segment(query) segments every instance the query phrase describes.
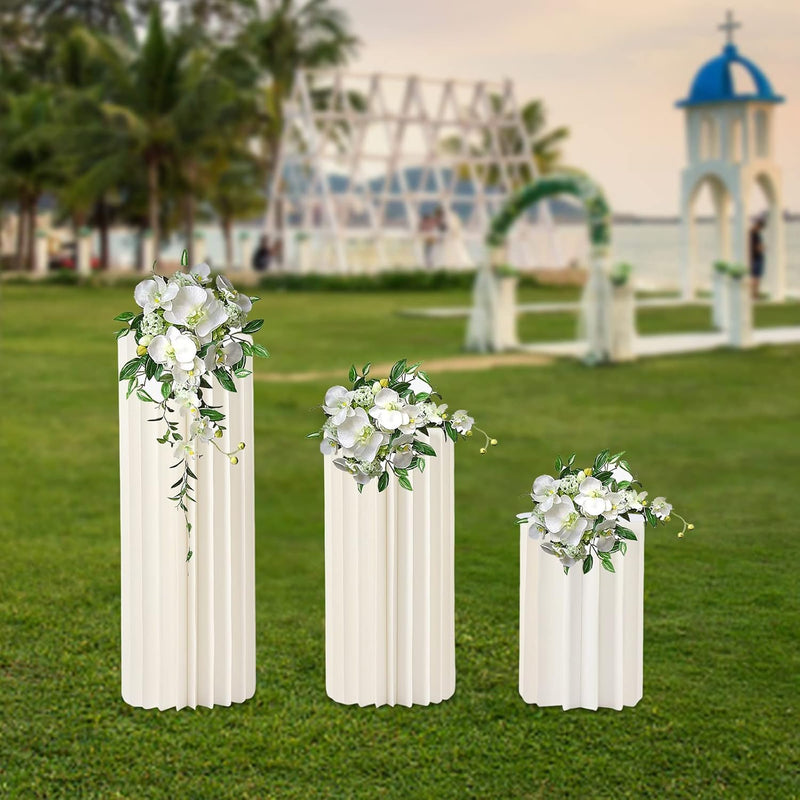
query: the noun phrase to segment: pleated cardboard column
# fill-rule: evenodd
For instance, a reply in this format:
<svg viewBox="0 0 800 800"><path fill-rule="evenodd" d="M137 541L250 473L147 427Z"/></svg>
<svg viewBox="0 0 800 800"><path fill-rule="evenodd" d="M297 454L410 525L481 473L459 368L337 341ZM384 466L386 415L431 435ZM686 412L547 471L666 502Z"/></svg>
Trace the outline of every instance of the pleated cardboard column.
<svg viewBox="0 0 800 800"><path fill-rule="evenodd" d="M426 459L426 472L412 471L412 493L400 487L393 477L384 493L377 492L377 480L368 484L360 495L353 477L334 466L330 457L325 458L326 687L328 695L338 703L365 705L426 705L448 699L455 690L454 597L454 549L453 444L439 431L433 431L430 440L438 456Z"/></svg>
<svg viewBox="0 0 800 800"><path fill-rule="evenodd" d="M630 526L638 538L636 542L628 542L627 554L613 553L614 574L604 570L598 560L589 574L583 574L580 564L572 567L566 576L558 559L542 551L539 542L529 537L526 530L520 531L520 657L519 692L526 702L542 706L560 705L565 709L633 706L641 699L643 692L643 627L644 521L641 516L632 516Z"/></svg>
<svg viewBox="0 0 800 800"><path fill-rule="evenodd" d="M192 531L188 541L182 513L168 498L177 476L170 446L156 442L164 426L146 420L154 416L154 406L126 396L126 384L120 384L119 407L120 440L122 697L133 706L158 709L221 705L244 701L255 693L255 634L253 412L252 379L237 380L237 393L230 393L216 385L203 393L206 400L226 414L227 431L220 444L229 451L240 441L247 443L235 467L210 444L201 446L192 468L198 477L194 494L197 502L188 504ZM133 336L119 340L119 367L135 355ZM188 420L176 413L184 437ZM190 562L186 562L187 549L194 551Z"/></svg>

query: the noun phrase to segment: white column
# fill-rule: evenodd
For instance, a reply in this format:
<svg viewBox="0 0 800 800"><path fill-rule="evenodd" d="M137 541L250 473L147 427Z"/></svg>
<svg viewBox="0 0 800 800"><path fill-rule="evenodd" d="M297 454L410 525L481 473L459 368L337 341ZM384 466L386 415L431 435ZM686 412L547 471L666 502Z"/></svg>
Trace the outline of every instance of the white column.
<svg viewBox="0 0 800 800"><path fill-rule="evenodd" d="M228 429L220 444L229 451L240 441L247 443L235 466L211 447L194 464L197 504L188 503L192 530L188 541L182 512L168 498L177 473L170 448L155 441L163 433L161 425L146 420L154 416L152 404L141 402L135 395L126 400L126 384L120 384L119 403L120 450L122 698L132 706L161 709L221 705L245 701L255 692L255 606L252 376L239 382L237 393L230 393L216 385L205 396L226 415ZM135 355L133 335L119 340L119 367ZM185 561L189 547L194 552L190 562ZM179 418L184 435L187 421Z"/></svg>
<svg viewBox="0 0 800 800"><path fill-rule="evenodd" d="M589 274L583 292L578 335L578 339L585 339L587 347L585 357L586 363L593 364L609 361L611 353L611 316L613 303L611 297L611 283L608 277L609 254L607 247L594 247L590 256Z"/></svg>
<svg viewBox="0 0 800 800"><path fill-rule="evenodd" d="M87 276L92 274L91 261L92 237L90 228L81 227L78 232L77 236L76 251L76 266L78 274Z"/></svg>
<svg viewBox="0 0 800 800"><path fill-rule="evenodd" d="M691 301L694 297L696 288L695 275L696 245L696 237L693 202L694 187L689 184L689 177L685 174L682 179L681 202L681 238L683 255L682 270L682 296L685 301Z"/></svg>
<svg viewBox="0 0 800 800"><path fill-rule="evenodd" d="M141 244L141 263L139 267L141 272L149 273L153 267L154 261L157 255L155 251L152 231L146 230L142 233Z"/></svg>
<svg viewBox="0 0 800 800"><path fill-rule="evenodd" d="M37 276L44 276L48 275L49 265L48 242L47 233L42 230L37 230L35 235L34 256L34 271Z"/></svg>
<svg viewBox="0 0 800 800"><path fill-rule="evenodd" d="M207 252L206 241L204 233L200 231L197 231L193 234L194 238L194 260L197 265L205 261L207 257Z"/></svg>
<svg viewBox="0 0 800 800"><path fill-rule="evenodd" d="M612 285L610 290L611 308L609 317L610 331L610 358L612 362L623 362L636 360L636 324L635 291L631 281L627 281L624 285Z"/></svg>
<svg viewBox="0 0 800 800"><path fill-rule="evenodd" d="M771 298L776 301L784 301L786 294L786 257L785 224L783 214L783 208L782 195L779 176L774 173L771 177L773 195L770 199L770 206L768 226L769 244L767 252L767 267Z"/></svg>
<svg viewBox="0 0 800 800"><path fill-rule="evenodd" d="M510 276L500 276L495 278L496 290L494 297L495 304L493 311L494 346L492 348L496 353L515 349L519 346L517 327L517 310L516 297L518 278Z"/></svg>
<svg viewBox="0 0 800 800"><path fill-rule="evenodd" d="M448 699L455 692L453 444L436 429L429 440L438 455L427 459L425 473L410 472L414 492L401 488L393 476L385 492L377 492L377 480L368 484L360 495L353 477L334 466L331 457L325 457L325 584L326 606L326 690L331 699L344 704L373 705L426 705Z"/></svg>
<svg viewBox="0 0 800 800"><path fill-rule="evenodd" d="M542 550L538 540L531 539L523 528L520 533L521 572L520 577L520 642L519 691L525 702L541 706L562 706L565 710L578 707L596 710L600 707L619 709L637 704L643 695L643 599L644 577L644 519L634 516L630 526L638 538L628 543L627 555L616 552L612 557L616 573L605 571L597 559L590 573L584 574L580 565L573 566L565 576L560 560Z"/></svg>
<svg viewBox="0 0 800 800"><path fill-rule="evenodd" d="M719 330L728 330L729 325L728 321L729 313L728 286L728 277L724 271L714 267L712 277L712 325Z"/></svg>
<svg viewBox="0 0 800 800"><path fill-rule="evenodd" d="M740 278L732 276L727 276L728 321L729 326L728 333L730 346L739 349L747 348L753 346L753 311L749 282L746 275Z"/></svg>
<svg viewBox="0 0 800 800"><path fill-rule="evenodd" d="M239 231L239 251L238 268L242 270L252 270L252 256L253 252L252 241L252 237L250 231Z"/></svg>

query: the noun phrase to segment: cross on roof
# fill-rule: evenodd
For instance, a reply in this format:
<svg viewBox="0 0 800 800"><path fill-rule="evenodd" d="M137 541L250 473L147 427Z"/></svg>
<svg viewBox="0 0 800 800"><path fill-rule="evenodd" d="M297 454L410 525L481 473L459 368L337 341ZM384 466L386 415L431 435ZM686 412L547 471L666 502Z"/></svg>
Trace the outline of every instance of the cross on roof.
<svg viewBox="0 0 800 800"><path fill-rule="evenodd" d="M725 32L727 45L733 44L733 34L735 30L742 27L742 23L734 21L734 16L732 10L727 10L726 13L725 22L717 27L718 29Z"/></svg>

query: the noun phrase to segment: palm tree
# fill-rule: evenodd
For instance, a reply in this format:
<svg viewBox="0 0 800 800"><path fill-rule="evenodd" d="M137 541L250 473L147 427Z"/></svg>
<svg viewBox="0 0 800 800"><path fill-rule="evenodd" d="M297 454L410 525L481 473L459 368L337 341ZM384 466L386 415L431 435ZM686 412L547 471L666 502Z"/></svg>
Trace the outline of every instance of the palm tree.
<svg viewBox="0 0 800 800"><path fill-rule="evenodd" d="M543 174L559 169L564 169L560 144L569 136L569 129L563 126L546 131L546 111L542 100L531 100L522 107L520 115L538 173ZM526 146L522 135L510 114L503 112L504 103L500 95L492 94L489 98L491 113L500 117L498 141L494 142L491 130L487 128L480 132L480 143L468 145L457 136L447 137L440 142L440 148L445 152L460 154L463 147L469 155L478 157L496 154L499 146L500 153L506 155L523 153ZM491 185L500 182L502 171L500 165L490 163L485 179L487 184ZM528 167L524 165L519 171L518 183L529 183L533 178ZM468 169L459 169L460 177L469 177Z"/></svg>
<svg viewBox="0 0 800 800"><path fill-rule="evenodd" d="M267 170L272 169L276 161L283 125L283 104L292 91L295 73L302 68L324 68L344 65L357 51L360 40L351 32L349 19L343 11L333 6L329 0L307 0L301 4L294 0L277 0L271 3L267 16L257 16L247 25L240 38L242 45L252 53L258 64L269 77L263 97L264 124L262 130L262 153Z"/></svg>
<svg viewBox="0 0 800 800"><path fill-rule="evenodd" d="M6 96L4 112L0 117L0 139L3 143L0 153L0 195L14 198L18 208L16 259L16 269L32 269L33 265L37 205L45 188L57 182L58 177L54 159L54 141L52 135L52 128L54 116L54 94L45 88L37 88L27 92Z"/></svg>

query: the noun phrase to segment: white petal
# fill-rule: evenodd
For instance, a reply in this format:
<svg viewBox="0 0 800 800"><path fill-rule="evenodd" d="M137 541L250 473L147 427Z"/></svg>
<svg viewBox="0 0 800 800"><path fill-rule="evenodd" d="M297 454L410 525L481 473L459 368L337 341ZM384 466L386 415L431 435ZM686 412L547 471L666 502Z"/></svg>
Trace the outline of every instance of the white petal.
<svg viewBox="0 0 800 800"><path fill-rule="evenodd" d="M140 307L145 308L155 292L156 292L156 282L152 279L146 279L137 284L134 290L134 298L136 302Z"/></svg>

